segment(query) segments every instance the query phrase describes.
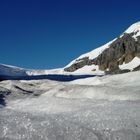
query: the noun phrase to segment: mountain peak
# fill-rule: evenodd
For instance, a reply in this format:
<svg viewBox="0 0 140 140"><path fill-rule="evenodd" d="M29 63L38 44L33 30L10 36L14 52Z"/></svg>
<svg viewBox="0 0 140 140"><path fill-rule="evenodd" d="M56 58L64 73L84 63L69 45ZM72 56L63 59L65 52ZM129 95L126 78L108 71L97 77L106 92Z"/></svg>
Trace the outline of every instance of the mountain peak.
<svg viewBox="0 0 140 140"><path fill-rule="evenodd" d="M131 25L125 32L126 33L133 33L140 32L140 21L138 22L137 22Z"/></svg>

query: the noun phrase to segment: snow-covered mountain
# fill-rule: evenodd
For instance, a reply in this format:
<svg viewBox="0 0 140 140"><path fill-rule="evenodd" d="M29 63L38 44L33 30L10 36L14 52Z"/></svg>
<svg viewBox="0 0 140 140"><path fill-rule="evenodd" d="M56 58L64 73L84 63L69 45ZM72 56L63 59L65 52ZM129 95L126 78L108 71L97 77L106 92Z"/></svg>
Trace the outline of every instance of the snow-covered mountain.
<svg viewBox="0 0 140 140"><path fill-rule="evenodd" d="M121 73L140 69L140 22L137 22L129 27L122 35L106 44L92 51L82 55L76 59L66 66L64 70L68 72L72 72L74 74L80 73L83 74L88 73L98 75L96 74L111 73Z"/></svg>
<svg viewBox="0 0 140 140"><path fill-rule="evenodd" d="M1 75L10 76L27 76L40 75L51 74L59 73L61 72L57 72L63 69L59 69L47 70L40 70L30 69L22 68L15 66L10 65L0 64L0 75L3 76Z"/></svg>
<svg viewBox="0 0 140 140"><path fill-rule="evenodd" d="M18 67L1 64L0 65L0 76L18 76L16 77L24 76L45 75L51 74L72 75L81 75L85 74L98 75L103 75L107 73L122 73L132 71L140 70L140 22L137 22L129 27L122 35L117 38L98 48L93 50L92 51L82 55L68 64L68 65L63 68L48 70L32 70L20 68Z"/></svg>

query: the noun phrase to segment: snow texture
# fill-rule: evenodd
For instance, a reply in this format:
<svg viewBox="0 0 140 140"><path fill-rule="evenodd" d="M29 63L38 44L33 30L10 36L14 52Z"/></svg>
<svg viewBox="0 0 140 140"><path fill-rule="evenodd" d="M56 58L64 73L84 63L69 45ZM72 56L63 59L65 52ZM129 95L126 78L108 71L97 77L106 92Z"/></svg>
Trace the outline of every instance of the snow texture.
<svg viewBox="0 0 140 140"><path fill-rule="evenodd" d="M124 32L127 33L135 33L133 36L136 40L139 35L140 37L140 22L138 22L133 24Z"/></svg>
<svg viewBox="0 0 140 140"><path fill-rule="evenodd" d="M134 59L130 62L125 64L124 62L121 66L120 64L119 67L121 70L128 69L132 71L133 69L140 65L140 58L137 57L133 58Z"/></svg>
<svg viewBox="0 0 140 140"><path fill-rule="evenodd" d="M77 80L70 82L60 82L45 80L23 81L4 81L0 82L0 92L5 98L5 107L0 107L0 139L9 140L140 140L140 108L139 110L140 103L140 77L139 79L140 71L137 72L131 72L126 74L122 74L110 76L96 77Z"/></svg>

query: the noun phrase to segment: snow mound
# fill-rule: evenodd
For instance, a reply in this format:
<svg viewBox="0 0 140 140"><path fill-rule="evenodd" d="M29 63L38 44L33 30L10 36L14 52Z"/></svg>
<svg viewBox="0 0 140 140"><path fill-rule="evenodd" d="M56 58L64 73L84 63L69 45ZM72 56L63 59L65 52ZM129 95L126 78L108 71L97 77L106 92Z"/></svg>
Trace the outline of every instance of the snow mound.
<svg viewBox="0 0 140 140"><path fill-rule="evenodd" d="M119 67L121 70L128 69L132 71L133 69L140 65L140 58L136 57L132 60L132 61L126 64L124 62L121 66L120 64Z"/></svg>

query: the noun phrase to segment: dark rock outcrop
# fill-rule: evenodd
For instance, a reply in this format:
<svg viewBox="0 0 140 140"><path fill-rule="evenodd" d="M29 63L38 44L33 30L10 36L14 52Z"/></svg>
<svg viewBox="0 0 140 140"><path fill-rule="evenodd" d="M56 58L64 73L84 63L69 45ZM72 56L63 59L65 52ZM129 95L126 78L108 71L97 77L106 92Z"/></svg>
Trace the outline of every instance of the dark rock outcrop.
<svg viewBox="0 0 140 140"><path fill-rule="evenodd" d="M103 70L104 72L106 69L110 69L108 70L110 71L114 70L119 69L118 65L123 63L123 62L127 63L131 61L134 58L137 51L137 45L135 40L132 36L132 34L125 34L120 38L116 39L111 45L110 43L110 47L103 51L95 60L97 64L98 66L99 64L99 69Z"/></svg>
<svg viewBox="0 0 140 140"><path fill-rule="evenodd" d="M78 69L84 67L86 65L91 65L91 60L90 62L89 57L84 57L84 58L76 60L76 62L69 67L65 68L64 70L66 71L73 72Z"/></svg>
<svg viewBox="0 0 140 140"><path fill-rule="evenodd" d="M138 66L137 67L133 69L133 71L137 71L140 70L140 65Z"/></svg>
<svg viewBox="0 0 140 140"><path fill-rule="evenodd" d="M130 72L130 70L128 69L120 70L119 68L118 70L106 71L105 70L105 74L120 74Z"/></svg>

